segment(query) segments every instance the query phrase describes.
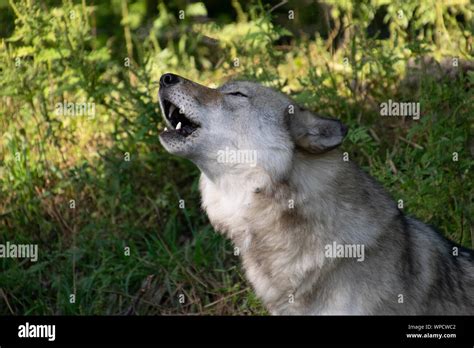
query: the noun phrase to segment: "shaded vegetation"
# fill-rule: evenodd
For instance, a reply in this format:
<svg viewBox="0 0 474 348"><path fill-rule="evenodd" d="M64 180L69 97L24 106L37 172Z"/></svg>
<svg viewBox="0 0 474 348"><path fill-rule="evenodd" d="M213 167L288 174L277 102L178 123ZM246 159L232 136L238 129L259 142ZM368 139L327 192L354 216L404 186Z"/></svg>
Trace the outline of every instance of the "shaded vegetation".
<svg viewBox="0 0 474 348"><path fill-rule="evenodd" d="M473 235L473 94L474 74L463 69L465 62L472 62L473 5L468 1L344 1L271 3L232 1L224 5L219 1L200 2L128 1L0 1L0 242L31 243L39 245L39 261L0 258L0 314L262 314L266 313L246 282L231 244L214 232L201 208L197 183L199 172L190 162L166 154L157 140L163 125L157 103L158 79L163 72L173 72L214 87L230 78L247 78L284 91L303 106L343 120L351 129L342 150L384 184L396 200L403 199L404 210L439 228L444 235L465 246L472 247ZM390 100L420 102L421 118L380 117L380 103ZM88 103L95 106L95 113L79 116L57 114L57 103Z"/></svg>

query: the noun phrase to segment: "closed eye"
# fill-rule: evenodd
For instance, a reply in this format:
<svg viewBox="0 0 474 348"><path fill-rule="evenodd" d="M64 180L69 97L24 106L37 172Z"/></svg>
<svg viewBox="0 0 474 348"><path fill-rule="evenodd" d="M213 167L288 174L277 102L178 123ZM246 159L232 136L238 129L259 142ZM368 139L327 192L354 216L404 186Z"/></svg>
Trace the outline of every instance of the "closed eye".
<svg viewBox="0 0 474 348"><path fill-rule="evenodd" d="M227 95L231 95L236 96L248 98L248 96L243 93L239 92L232 92L230 93L226 93Z"/></svg>

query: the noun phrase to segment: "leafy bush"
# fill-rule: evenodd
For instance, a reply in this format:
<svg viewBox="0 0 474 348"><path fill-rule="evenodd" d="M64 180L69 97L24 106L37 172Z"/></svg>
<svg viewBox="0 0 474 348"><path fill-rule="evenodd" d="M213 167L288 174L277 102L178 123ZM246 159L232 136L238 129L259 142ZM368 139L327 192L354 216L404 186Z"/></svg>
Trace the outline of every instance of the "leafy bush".
<svg viewBox="0 0 474 348"><path fill-rule="evenodd" d="M409 213L437 226L446 236L466 246L472 246L472 127L472 73L444 77L416 70L428 55L440 62L472 61L473 5L468 2L365 1L316 3L310 9L297 2L282 7L232 1L232 19L210 20L205 3L161 2L150 12L149 1L110 1L94 5L72 0L36 2L23 0L0 2L6 23L0 45L0 241L40 244L40 259L36 264L14 259L0 259L0 314L149 314L166 313L265 314L243 277L231 244L213 231L201 210L197 186L198 170L187 161L167 155L158 143L158 135L163 126L157 104L157 81L162 73L171 71L208 85L217 85L229 78L248 78L282 90L306 107L342 119L351 129L343 150L385 185ZM388 100L419 101L423 112L420 121L380 117L380 103ZM58 103L87 103L94 106L95 112L87 117L58 114ZM313 8L328 16L325 24L315 28L303 20ZM289 11L293 12L302 31L295 30ZM70 304L70 294L76 294L76 303Z"/></svg>

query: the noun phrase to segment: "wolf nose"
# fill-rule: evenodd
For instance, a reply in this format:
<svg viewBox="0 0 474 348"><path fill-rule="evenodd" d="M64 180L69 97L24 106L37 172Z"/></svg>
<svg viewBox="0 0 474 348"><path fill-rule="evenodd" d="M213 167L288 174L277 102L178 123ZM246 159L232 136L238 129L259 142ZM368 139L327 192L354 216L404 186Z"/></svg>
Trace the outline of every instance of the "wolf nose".
<svg viewBox="0 0 474 348"><path fill-rule="evenodd" d="M164 74L163 74L160 79L160 87L168 87L178 83L180 80L178 76L174 74L168 73Z"/></svg>

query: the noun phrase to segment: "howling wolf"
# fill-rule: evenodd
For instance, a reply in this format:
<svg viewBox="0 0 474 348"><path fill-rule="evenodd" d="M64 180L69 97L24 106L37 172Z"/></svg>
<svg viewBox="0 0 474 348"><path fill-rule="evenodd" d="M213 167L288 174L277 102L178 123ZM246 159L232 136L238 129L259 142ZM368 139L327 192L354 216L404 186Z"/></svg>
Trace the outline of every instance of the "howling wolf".
<svg viewBox="0 0 474 348"><path fill-rule="evenodd" d="M169 72L160 78L159 103L167 126L160 136L160 142L168 152L189 159L201 169L200 187L203 207L215 229L229 237L240 252L246 275L257 294L272 314L363 315L390 314L474 314L474 252L448 241L426 224L403 214L381 185L350 161L344 161L343 155L337 148L347 134L347 127L337 120L323 117L298 106L284 94L252 82L231 81L216 89L208 88Z"/></svg>

